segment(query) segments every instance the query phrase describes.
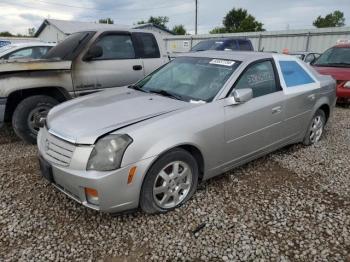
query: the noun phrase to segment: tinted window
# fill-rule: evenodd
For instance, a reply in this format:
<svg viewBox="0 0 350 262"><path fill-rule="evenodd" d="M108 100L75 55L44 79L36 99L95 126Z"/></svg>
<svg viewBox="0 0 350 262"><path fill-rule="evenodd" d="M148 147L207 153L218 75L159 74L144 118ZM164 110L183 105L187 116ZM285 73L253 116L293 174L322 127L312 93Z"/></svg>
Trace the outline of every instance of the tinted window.
<svg viewBox="0 0 350 262"><path fill-rule="evenodd" d="M333 47L324 52L317 60L314 64L314 65L321 66L333 66L346 67L350 66L350 48L343 47Z"/></svg>
<svg viewBox="0 0 350 262"><path fill-rule="evenodd" d="M225 49L236 50L238 49L237 45L237 41L235 40L227 40L225 43Z"/></svg>
<svg viewBox="0 0 350 262"><path fill-rule="evenodd" d="M223 41L219 40L205 40L200 42L191 49L191 51L197 51L214 50L218 50L223 45Z"/></svg>
<svg viewBox="0 0 350 262"><path fill-rule="evenodd" d="M44 57L44 58L49 59L70 60L71 60L80 52L81 48L85 46L85 44L94 34L94 32L78 32L80 33L75 33L69 36L62 42L56 46L51 49Z"/></svg>
<svg viewBox="0 0 350 262"><path fill-rule="evenodd" d="M250 41L248 40L238 40L239 45L239 49L243 51L252 51L253 49Z"/></svg>
<svg viewBox="0 0 350 262"><path fill-rule="evenodd" d="M132 41L131 36L126 34L112 34L108 35L105 35L94 44L101 47L103 51L103 55L95 60L99 60L122 59L131 59L135 58L135 53Z"/></svg>
<svg viewBox="0 0 350 262"><path fill-rule="evenodd" d="M250 66L241 76L235 86L235 89L251 88L253 92L253 97L257 97L273 93L280 90L276 82L273 66L270 60L262 62L256 63Z"/></svg>
<svg viewBox="0 0 350 262"><path fill-rule="evenodd" d="M281 68L282 74L285 81L287 87L292 87L294 86L306 84L313 83L314 81L311 77L297 62L293 61L280 61L279 63Z"/></svg>
<svg viewBox="0 0 350 262"><path fill-rule="evenodd" d="M138 56L142 58L159 58L160 54L157 42L153 34L145 33L136 33L134 34L137 40L137 46Z"/></svg>

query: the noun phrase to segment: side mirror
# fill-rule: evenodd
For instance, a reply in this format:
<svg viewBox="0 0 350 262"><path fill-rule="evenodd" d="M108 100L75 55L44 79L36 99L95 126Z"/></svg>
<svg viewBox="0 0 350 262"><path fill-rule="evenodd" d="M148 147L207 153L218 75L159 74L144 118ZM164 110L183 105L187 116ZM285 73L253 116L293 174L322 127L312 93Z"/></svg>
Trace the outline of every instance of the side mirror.
<svg viewBox="0 0 350 262"><path fill-rule="evenodd" d="M98 58L103 56L103 51L102 47L99 46L99 45L95 45L91 47L90 48L85 55L83 59L85 61L91 61L93 59Z"/></svg>
<svg viewBox="0 0 350 262"><path fill-rule="evenodd" d="M235 102L240 103L244 103L252 99L253 97L253 92L251 88L243 88L245 89L240 89L234 90L233 95Z"/></svg>

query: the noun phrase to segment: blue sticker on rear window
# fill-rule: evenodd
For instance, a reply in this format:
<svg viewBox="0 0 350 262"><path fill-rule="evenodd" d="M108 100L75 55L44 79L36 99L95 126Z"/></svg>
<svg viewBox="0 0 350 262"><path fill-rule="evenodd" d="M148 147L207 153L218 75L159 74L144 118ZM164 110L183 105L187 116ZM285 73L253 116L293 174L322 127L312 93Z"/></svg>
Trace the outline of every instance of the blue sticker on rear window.
<svg viewBox="0 0 350 262"><path fill-rule="evenodd" d="M279 61L279 62L284 79L287 87L291 87L301 85L313 83L315 83L315 82L307 72L295 61Z"/></svg>

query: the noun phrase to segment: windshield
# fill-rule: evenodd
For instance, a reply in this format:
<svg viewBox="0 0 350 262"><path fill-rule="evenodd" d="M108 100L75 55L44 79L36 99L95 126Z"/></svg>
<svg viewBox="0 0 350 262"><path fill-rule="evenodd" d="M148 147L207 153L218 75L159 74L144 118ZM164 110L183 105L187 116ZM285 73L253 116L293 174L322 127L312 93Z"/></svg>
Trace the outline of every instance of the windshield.
<svg viewBox="0 0 350 262"><path fill-rule="evenodd" d="M316 61L313 65L318 66L330 66L349 67L350 65L350 48L337 47L333 47L324 52Z"/></svg>
<svg viewBox="0 0 350 262"><path fill-rule="evenodd" d="M196 45L190 50L193 51L199 51L212 50L216 50L221 46L222 46L224 42L219 40L205 40L207 41L202 41Z"/></svg>
<svg viewBox="0 0 350 262"><path fill-rule="evenodd" d="M64 41L55 46L42 58L47 59L68 60L73 60L78 51L79 52L81 47L92 37L94 33L92 32L79 32L71 35L67 37Z"/></svg>
<svg viewBox="0 0 350 262"><path fill-rule="evenodd" d="M181 57L174 60L145 78L137 83L134 87L138 88L145 92L153 92L174 97L181 100L191 102L210 102L223 86L241 62L236 61L207 58Z"/></svg>

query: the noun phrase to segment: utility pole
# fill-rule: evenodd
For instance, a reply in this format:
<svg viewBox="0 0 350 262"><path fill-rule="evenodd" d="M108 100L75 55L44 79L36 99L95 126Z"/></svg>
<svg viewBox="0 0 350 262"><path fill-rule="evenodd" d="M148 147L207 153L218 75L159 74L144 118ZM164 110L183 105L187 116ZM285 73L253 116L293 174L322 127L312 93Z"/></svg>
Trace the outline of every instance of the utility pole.
<svg viewBox="0 0 350 262"><path fill-rule="evenodd" d="M195 0L195 35L197 35L198 20L198 0Z"/></svg>

